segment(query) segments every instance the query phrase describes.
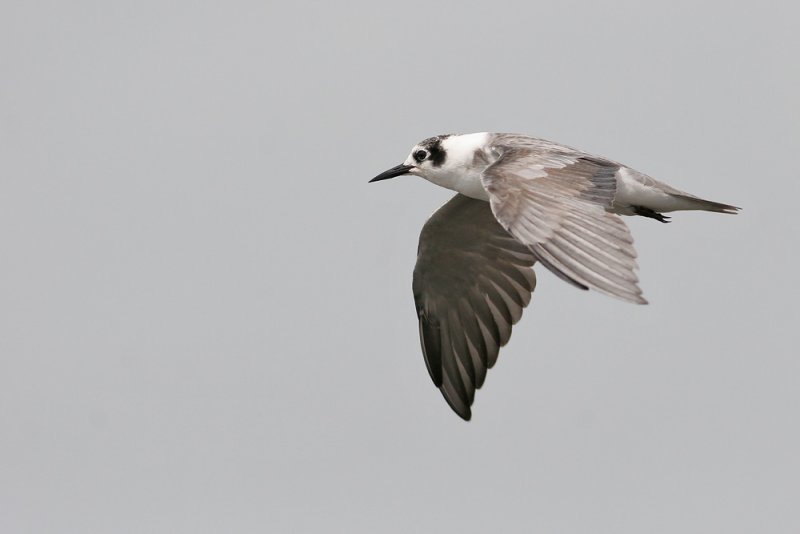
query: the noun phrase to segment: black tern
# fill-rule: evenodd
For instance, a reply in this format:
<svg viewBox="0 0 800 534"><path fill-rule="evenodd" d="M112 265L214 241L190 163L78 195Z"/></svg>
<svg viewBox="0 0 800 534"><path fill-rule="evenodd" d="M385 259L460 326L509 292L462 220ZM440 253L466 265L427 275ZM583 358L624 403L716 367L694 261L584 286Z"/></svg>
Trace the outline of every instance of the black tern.
<svg viewBox="0 0 800 534"><path fill-rule="evenodd" d="M616 162L549 141L521 134L485 133L435 136L416 144L405 162L377 175L371 182L412 174L458 193L431 216L421 231L412 287L417 310L422 349L428 372L451 408L462 418L469 421L476 388L482 387L488 369L496 362L500 348L509 341L512 326L519 321L537 282L532 266L537 261L560 278L581 289L591 289L632 303L647 304L638 285L636 255L629 229L619 215L638 215L669 223L663 213L682 210L698 210L734 214L741 208L696 197Z"/></svg>

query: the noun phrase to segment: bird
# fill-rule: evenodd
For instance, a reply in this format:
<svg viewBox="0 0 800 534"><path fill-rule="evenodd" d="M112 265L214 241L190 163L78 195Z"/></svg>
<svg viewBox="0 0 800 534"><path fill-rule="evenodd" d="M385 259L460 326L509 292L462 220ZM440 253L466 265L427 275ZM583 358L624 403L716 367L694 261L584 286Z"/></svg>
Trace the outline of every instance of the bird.
<svg viewBox="0 0 800 534"><path fill-rule="evenodd" d="M418 176L457 193L428 219L421 230L412 283L422 350L428 373L451 409L464 420L471 420L475 391L483 385L488 370L496 363L500 348L509 341L512 329L529 303L537 281L533 268L537 262L561 279L582 290L593 290L634 304L647 304L638 283L636 254L631 233L620 215L647 217L667 224L671 219L663 213L684 210L701 210L735 215L741 208L700 198L667 185L625 165L568 146L521 134L480 132L468 134L448 134L431 137L416 144L404 162L373 177L370 183L406 175Z"/></svg>

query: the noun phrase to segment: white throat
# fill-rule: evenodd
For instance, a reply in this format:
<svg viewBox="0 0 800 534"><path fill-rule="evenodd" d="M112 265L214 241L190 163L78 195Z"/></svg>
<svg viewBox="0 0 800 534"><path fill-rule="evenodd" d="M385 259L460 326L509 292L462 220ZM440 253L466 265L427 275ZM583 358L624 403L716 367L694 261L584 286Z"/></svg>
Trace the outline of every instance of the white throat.
<svg viewBox="0 0 800 534"><path fill-rule="evenodd" d="M445 161L438 167L428 165L420 169L419 174L424 178L438 185L458 192L472 198L488 201L488 195L481 182L481 175L486 166L486 159L482 156L488 143L490 134L486 132L451 136L442 140L441 145L446 154Z"/></svg>

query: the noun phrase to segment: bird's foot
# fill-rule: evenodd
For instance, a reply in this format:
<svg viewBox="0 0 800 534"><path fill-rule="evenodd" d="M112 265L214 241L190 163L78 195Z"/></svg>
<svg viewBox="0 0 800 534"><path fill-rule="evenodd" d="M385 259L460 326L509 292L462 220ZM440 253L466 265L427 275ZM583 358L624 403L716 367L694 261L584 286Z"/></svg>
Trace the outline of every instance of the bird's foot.
<svg viewBox="0 0 800 534"><path fill-rule="evenodd" d="M641 216L651 218L663 223L667 223L671 222L669 217L655 211L649 208L644 207L640 206L634 206L633 209L635 214Z"/></svg>

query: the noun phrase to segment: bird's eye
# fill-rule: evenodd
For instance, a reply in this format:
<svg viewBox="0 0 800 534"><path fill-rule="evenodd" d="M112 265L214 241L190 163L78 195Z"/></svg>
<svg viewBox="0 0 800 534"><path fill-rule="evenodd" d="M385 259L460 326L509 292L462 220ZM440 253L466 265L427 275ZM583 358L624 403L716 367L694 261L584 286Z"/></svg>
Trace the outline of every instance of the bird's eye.
<svg viewBox="0 0 800 534"><path fill-rule="evenodd" d="M428 154L425 150L419 150L415 152L414 152L413 156L416 161L418 162L422 162L426 158Z"/></svg>

